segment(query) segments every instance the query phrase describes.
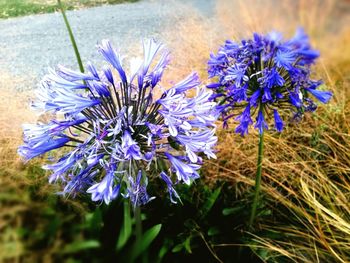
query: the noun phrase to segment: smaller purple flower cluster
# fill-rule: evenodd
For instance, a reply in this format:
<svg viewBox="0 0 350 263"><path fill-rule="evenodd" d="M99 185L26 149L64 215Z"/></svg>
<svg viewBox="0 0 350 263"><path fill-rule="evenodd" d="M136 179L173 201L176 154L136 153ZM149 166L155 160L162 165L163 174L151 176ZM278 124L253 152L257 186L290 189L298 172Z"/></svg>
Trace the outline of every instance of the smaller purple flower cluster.
<svg viewBox="0 0 350 263"><path fill-rule="evenodd" d="M253 119L255 115L255 127L261 133L269 127L267 119L271 114L273 116L275 129L280 132L284 129L284 123L281 116L291 111L293 119L299 119L306 111L314 111L317 106L311 98L310 94L323 103L327 103L332 96L332 92L317 90L322 82L310 80L311 66L319 55L319 52L311 48L308 37L300 27L292 39L283 41L282 35L276 31L265 35L254 34L253 39L243 40L239 44L229 40L221 47L216 55L211 54L208 63L208 72L210 77L217 80L207 86L216 92L210 99L219 101L217 108L223 117L224 127L228 127L228 120L234 117L239 123L235 131L243 136L248 133L249 126L254 124Z"/></svg>
<svg viewBox="0 0 350 263"><path fill-rule="evenodd" d="M39 111L51 113L52 120L47 123L28 124L24 126L24 145L19 147L18 153L28 160L59 148L65 148L57 153L62 156L54 163L45 165L44 169L52 171L49 182L59 181L64 185L63 194L74 195L83 192L89 193L93 201L109 203L120 195L130 200L134 206L139 206L147 203L154 198L147 193L147 186L150 179L158 178L164 182L169 193L171 202L175 203L180 198L175 189L175 184L182 182L188 184L199 177L198 170L201 166L203 157L216 158L213 149L217 141L215 134L215 113L216 103L209 100L213 93L200 86L198 74L193 73L169 89L164 88L159 84L164 71L169 62L169 52L161 45L152 40L144 41L144 59L134 59L130 67L130 75L125 72L120 54L116 52L109 41L103 41L98 48L108 64L100 72L90 63L87 72L81 73L62 67L51 71L44 79L38 92L38 99L32 106ZM189 96L186 91L195 89L197 91L195 96Z"/></svg>

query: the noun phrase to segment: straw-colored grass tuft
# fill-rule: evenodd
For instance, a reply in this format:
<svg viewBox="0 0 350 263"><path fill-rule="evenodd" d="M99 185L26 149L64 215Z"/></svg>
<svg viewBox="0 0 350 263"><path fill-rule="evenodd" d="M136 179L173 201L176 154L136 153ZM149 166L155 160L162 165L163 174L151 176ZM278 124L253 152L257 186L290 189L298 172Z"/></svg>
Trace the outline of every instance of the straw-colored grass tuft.
<svg viewBox="0 0 350 263"><path fill-rule="evenodd" d="M206 64L210 51L216 52L219 46L226 38L237 39L249 36L255 31L266 32L275 29L284 32L289 38L297 26L303 26L311 36L313 45L321 51L321 57L316 67L315 78L322 78L329 89L333 91L334 97L329 105L321 105L315 113L306 115L302 122L289 124L281 134L270 132L266 134L262 192L265 207L271 211L272 217L257 217L257 229L266 234L255 233L251 235L249 244L255 252L265 260L279 262L283 256L293 262L349 262L350 240L350 107L350 29L349 16L346 12L349 7L348 1L343 0L305 1L263 1L253 0L239 1L217 0L215 10L215 18L208 20L200 16L193 9L193 14L190 18L182 19L176 24L162 32L163 40L172 50L172 59L171 69L166 73L164 83L169 79L178 81L193 70L199 71L201 77L206 82ZM21 142L21 124L35 121L37 117L28 112L28 97L25 93L18 94L1 89L0 94L6 103L0 104L0 184L2 193L11 193L11 198L22 198L11 200L0 195L0 205L5 208L0 210L0 232L8 233L0 238L0 251L22 251L23 247L13 230L22 225L21 218L15 216L20 211L32 209L43 203L30 204L28 195L24 189L34 182L40 185L40 191L46 191L48 185L38 183L47 178L35 176L30 177L20 171L29 168L20 162L16 154L17 147ZM251 191L254 184L258 138L256 131L251 130L250 135L243 138L233 132L236 123L232 123L229 130L218 129L219 142L218 147L218 160L205 162L205 178L209 183L225 179L232 187L232 195L243 202L247 201L245 194ZM9 240L16 243L9 249L1 244L9 244Z"/></svg>
<svg viewBox="0 0 350 263"><path fill-rule="evenodd" d="M350 258L350 150L350 79L347 73L350 66L350 29L344 21L348 21L349 17L343 14L336 22L330 18L341 14L341 2L330 1L284 1L280 4L272 6L272 1L245 1L239 4L239 16L229 16L237 6L227 5L228 1L219 1L218 10L224 14L220 17L227 30L231 30L233 38L248 34L251 31L265 32L272 29L279 29L285 32L290 32L298 25L303 25L311 35L313 43L321 52L320 62L316 68L315 78L322 78L335 95L329 105L321 105L315 113L305 116L301 123L290 124L282 134L268 133L265 140L265 157L263 165L263 175L262 194L266 208L272 212L272 217L262 217L257 219L257 229L261 231L253 235L249 245L263 260L271 262L281 262L282 258L286 258L293 262L348 262ZM219 130L218 162L208 162L205 168L208 181L223 179L233 184L233 193L238 198L243 198L244 194L252 190L255 174L258 137L255 130L249 136L242 138L233 133L233 122L230 130ZM285 12L295 7L295 12ZM237 28L229 27L237 24Z"/></svg>

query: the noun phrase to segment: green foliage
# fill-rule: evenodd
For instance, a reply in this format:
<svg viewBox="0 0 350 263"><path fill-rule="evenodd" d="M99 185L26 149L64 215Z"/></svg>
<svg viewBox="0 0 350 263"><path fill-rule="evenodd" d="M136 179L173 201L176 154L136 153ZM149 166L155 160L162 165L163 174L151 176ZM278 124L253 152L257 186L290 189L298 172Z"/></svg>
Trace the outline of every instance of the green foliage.
<svg viewBox="0 0 350 263"><path fill-rule="evenodd" d="M79 240L77 241L69 244L64 247L62 253L65 254L69 254L81 252L85 250L100 248L100 242L97 240Z"/></svg>
<svg viewBox="0 0 350 263"><path fill-rule="evenodd" d="M53 12L57 9L55 5L38 4L34 2L30 1L22 0L0 0L0 18L4 18L20 16L30 14L34 14L48 12Z"/></svg>
<svg viewBox="0 0 350 263"><path fill-rule="evenodd" d="M38 1L32 0L0 0L0 18L5 18L14 17L33 14L44 13L51 13L59 10L56 1L52 0L42 0ZM96 6L104 4L119 4L125 2L136 2L139 0L71 0L67 1L63 1L65 5L66 9L70 10L79 8L84 7L89 7Z"/></svg>
<svg viewBox="0 0 350 263"><path fill-rule="evenodd" d="M303 212L284 204L276 205L276 201L264 192L258 204L257 227L252 234L245 232L250 212L252 192L248 192L235 198L230 184L218 181L216 185L208 185L203 174L203 179L190 187L178 185L177 190L183 199L183 204L171 205L167 199L167 193L164 193L164 198L156 198L142 210L143 234L137 243L135 232L135 221L129 202L115 202L109 206L92 204L87 196L67 199L54 194L55 189L42 190L48 187L45 172L36 165L29 165L15 176L9 169L0 169L0 178L11 178L8 185L4 183L0 197L0 204L12 218L1 231L0 260L21 260L25 262L37 262L44 252L46 259L61 262L111 262L110 258L123 262L219 262L237 262L238 257L243 262L290 262L287 256L277 252L272 245L275 239L282 243L294 238L296 234L272 227L268 229L260 225L284 221L279 226L303 230L302 224L311 223L303 220ZM313 219L312 207L305 203L305 208ZM156 184L150 184L150 192L158 189ZM21 207L21 212L10 212L16 207ZM24 178L29 182L23 185ZM310 251L298 251L305 254ZM287 202L296 202L291 199ZM11 187L13 181L15 187ZM290 209L294 209L292 215Z"/></svg>
<svg viewBox="0 0 350 263"><path fill-rule="evenodd" d="M130 205L126 202L124 202L124 217L123 224L121 227L116 249L119 251L122 247L124 247L127 242L131 236L132 232L132 220L130 214Z"/></svg>
<svg viewBox="0 0 350 263"><path fill-rule="evenodd" d="M212 194L208 197L201 210L202 216L201 214L201 219L205 218L209 212L212 208L220 194L221 190L221 187L215 189Z"/></svg>
<svg viewBox="0 0 350 263"><path fill-rule="evenodd" d="M134 243L130 252L130 261L133 262L143 253L148 249L151 244L158 235L161 229L161 224L159 224L152 227L143 233L143 234L139 242L136 239L136 242Z"/></svg>

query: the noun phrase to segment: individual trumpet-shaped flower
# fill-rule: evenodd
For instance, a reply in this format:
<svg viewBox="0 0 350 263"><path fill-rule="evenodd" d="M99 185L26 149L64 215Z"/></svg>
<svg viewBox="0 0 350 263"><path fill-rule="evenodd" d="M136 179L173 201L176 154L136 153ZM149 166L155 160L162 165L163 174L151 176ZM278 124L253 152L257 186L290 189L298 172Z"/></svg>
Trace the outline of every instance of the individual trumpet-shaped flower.
<svg viewBox="0 0 350 263"><path fill-rule="evenodd" d="M177 203L176 199L180 199L180 197L176 191L173 186L173 183L170 178L165 172L161 172L160 175L164 182L166 183L168 190L171 202L176 204ZM175 200L174 197L176 198Z"/></svg>
<svg viewBox="0 0 350 263"><path fill-rule="evenodd" d="M178 181L182 181L189 185L192 180L199 178L199 173L198 175L197 171L200 167L200 165L188 163L180 160L180 159L168 153L164 153L170 161L172 165L172 170L176 172L177 177Z"/></svg>
<svg viewBox="0 0 350 263"><path fill-rule="evenodd" d="M57 152L56 156L60 156L56 162L45 165L44 169L52 171L49 181L62 183L63 189L62 193L74 196L80 193L89 193L93 201L109 203L119 196L130 199L134 206L144 205L152 199L147 191L147 185L157 179L166 183L171 202L175 203L180 198L174 187L179 183L189 184L200 176L197 171L201 167L202 157L215 158L214 147L217 141L215 134L216 103L209 100L213 92L200 87L198 75L193 73L168 89L160 85L161 78L169 62L169 52L161 45L152 40L145 41L143 45L144 51L144 59L131 59L130 73L125 69L122 57L106 39L98 47L99 51L108 63L99 72L92 64L88 64L86 73L82 73L60 66L55 70L51 70L42 82L38 94L38 100L32 104L33 108L42 112L49 112L53 119L47 123L41 123L24 126L24 145L19 147L18 153L28 160L55 149L66 148L66 150ZM197 91L194 96L189 96L186 92L193 89Z"/></svg>
<svg viewBox="0 0 350 263"><path fill-rule="evenodd" d="M275 31L265 35L254 34L253 38L236 43L229 40L219 48L217 55L211 54L208 63L209 78L215 78L215 81L206 86L215 92L211 99L219 102L217 108L224 120L224 126L228 127L228 119L235 117L240 123L235 131L243 136L248 133L249 126L254 125L261 133L268 128L270 119L274 120L274 125L269 125L281 133L285 125L282 118L287 119L289 114L292 119L299 119L305 112L316 110L316 104L312 101L312 97L323 103L327 103L332 96L331 92L317 89L323 82L310 80L311 67L320 53L311 48L308 37L300 27L291 40L283 40L283 35ZM251 119L256 119L255 124Z"/></svg>
<svg viewBox="0 0 350 263"><path fill-rule="evenodd" d="M89 188L87 189L87 193L90 193L92 201L103 201L107 204L109 204L111 200L115 199L118 196L120 188L120 184L115 184L115 166L113 163L112 167L106 168L107 170L106 174L100 182L96 183Z"/></svg>
<svg viewBox="0 0 350 263"><path fill-rule="evenodd" d="M45 165L42 167L46 170L50 170L53 172L50 176L49 181L50 183L55 182L59 180L65 180L63 176L67 170L68 171L70 169L79 161L80 157L77 153L77 149L76 149L61 158L58 162L53 164Z"/></svg>
<svg viewBox="0 0 350 263"><path fill-rule="evenodd" d="M150 197L148 193L147 192L147 187L148 181L147 177L144 178L144 182L142 182L142 174L141 170L140 170L137 175L135 180L133 177L129 176L128 181L129 179L129 186L127 189L127 193L124 197L129 197L134 206L138 206L146 204L153 199L154 199L154 197Z"/></svg>
<svg viewBox="0 0 350 263"><path fill-rule="evenodd" d="M50 137L45 137L43 141L37 142L28 140L24 142L26 143L18 148L18 153L23 156L27 159L31 159L42 154L58 148L60 148L66 145L70 140L68 137L63 136L61 137L52 138Z"/></svg>
<svg viewBox="0 0 350 263"><path fill-rule="evenodd" d="M142 159L141 149L140 148L137 143L133 140L129 132L127 131L125 131L123 136L122 137L122 141L121 146L124 152L125 159L128 160L132 159L134 160L138 160Z"/></svg>

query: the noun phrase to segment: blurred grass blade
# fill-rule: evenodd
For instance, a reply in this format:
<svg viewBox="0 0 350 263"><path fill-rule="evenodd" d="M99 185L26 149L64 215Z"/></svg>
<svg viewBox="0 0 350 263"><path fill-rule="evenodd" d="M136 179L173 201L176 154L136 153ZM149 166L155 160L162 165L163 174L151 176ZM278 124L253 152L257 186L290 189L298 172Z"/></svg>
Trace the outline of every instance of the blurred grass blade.
<svg viewBox="0 0 350 263"><path fill-rule="evenodd" d="M57 0L59 8L60 8L65 24L73 47L79 67L80 71L83 72L84 72L84 68L82 63L80 55L75 39L72 31L68 20L62 3L61 0Z"/></svg>
<svg viewBox="0 0 350 263"><path fill-rule="evenodd" d="M181 251L183 249L184 245L183 243L179 243L181 244L177 244L176 246L172 248L172 253L176 253Z"/></svg>
<svg viewBox="0 0 350 263"><path fill-rule="evenodd" d="M162 224L158 224L145 231L139 243L137 241L134 245L131 252L131 262L132 262L137 258L144 252L147 250L147 249L158 235L161 229Z"/></svg>
<svg viewBox="0 0 350 263"><path fill-rule="evenodd" d="M209 212L212 208L215 203L221 192L221 187L219 187L212 193L204 204L201 210L202 210L202 213L201 218L204 218Z"/></svg>
<svg viewBox="0 0 350 263"><path fill-rule="evenodd" d="M117 244L117 248L115 249L119 250L124 247L130 237L132 233L132 222L130 214L130 208L129 204L127 200L125 200L124 203L124 220L118 239Z"/></svg>
<svg viewBox="0 0 350 263"><path fill-rule="evenodd" d="M66 245L63 250L62 253L67 254L81 252L79 251L85 250L97 248L101 247L99 241L95 240L86 240L84 241L77 241L73 243Z"/></svg>
<svg viewBox="0 0 350 263"><path fill-rule="evenodd" d="M220 227L214 226L213 226L208 229L207 234L209 236L214 236L220 234L221 232L219 228Z"/></svg>
<svg viewBox="0 0 350 263"><path fill-rule="evenodd" d="M244 206L236 206L238 207L226 208L225 208L222 210L222 214L225 216L237 214L238 214L240 211L241 213L244 208Z"/></svg>
<svg viewBox="0 0 350 263"><path fill-rule="evenodd" d="M187 253L191 254L192 253L191 246L191 240L192 236L188 236L190 237L187 237L184 243L184 248L185 248Z"/></svg>

